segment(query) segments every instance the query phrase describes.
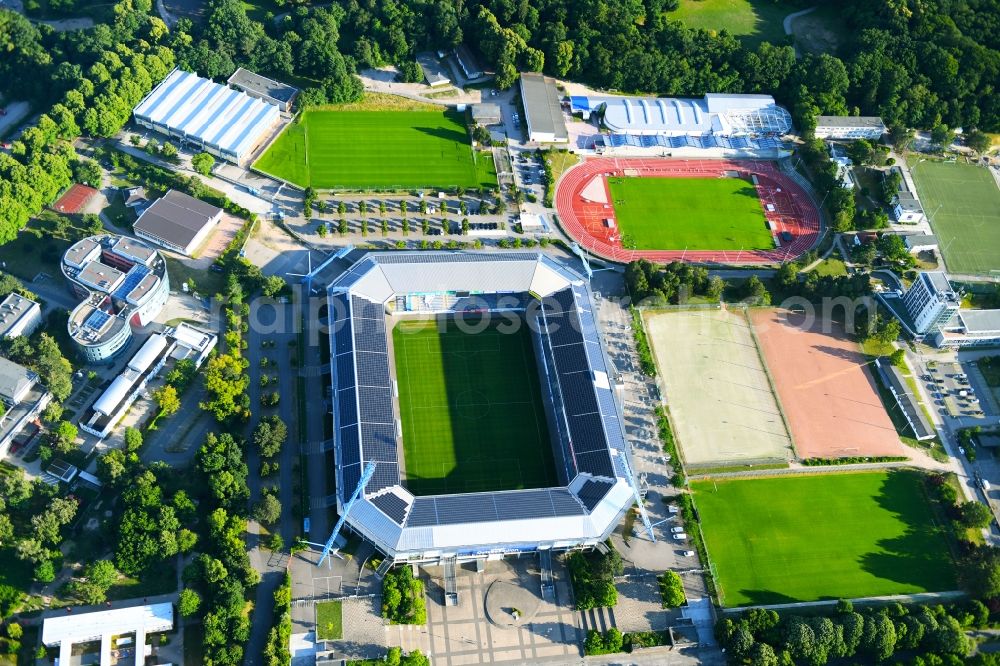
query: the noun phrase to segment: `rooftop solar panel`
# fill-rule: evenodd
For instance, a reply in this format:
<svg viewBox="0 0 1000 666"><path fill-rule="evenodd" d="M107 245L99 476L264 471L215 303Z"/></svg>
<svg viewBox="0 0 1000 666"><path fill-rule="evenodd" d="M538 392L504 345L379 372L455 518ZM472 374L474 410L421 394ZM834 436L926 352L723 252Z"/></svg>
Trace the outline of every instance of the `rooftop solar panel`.
<svg viewBox="0 0 1000 666"><path fill-rule="evenodd" d="M338 488L341 498L345 501L351 496L358 485L361 477L361 467L359 463L342 467L342 488Z"/></svg>
<svg viewBox="0 0 1000 666"><path fill-rule="evenodd" d="M368 387L358 387L358 397L361 408L361 421L367 423L378 423L389 424L394 423L392 407L392 397L390 388Z"/></svg>
<svg viewBox="0 0 1000 666"><path fill-rule="evenodd" d="M339 355L335 357L336 375L337 385L340 390L355 386L354 356L348 352Z"/></svg>
<svg viewBox="0 0 1000 666"><path fill-rule="evenodd" d="M615 474L608 451L593 451L588 453L578 453L576 457L577 465L580 472L587 472L596 476L614 477Z"/></svg>
<svg viewBox="0 0 1000 666"><path fill-rule="evenodd" d="M122 282L113 293L113 297L118 300L125 300L131 291L140 284L145 277L152 272L149 268L141 264L135 264L129 271Z"/></svg>
<svg viewBox="0 0 1000 666"><path fill-rule="evenodd" d="M579 319L575 314L566 314L558 316L546 318L547 329L553 346L559 346L581 342L583 339Z"/></svg>
<svg viewBox="0 0 1000 666"><path fill-rule="evenodd" d="M103 310L95 310L88 315L84 322L84 326L95 331L99 331L111 318L113 316Z"/></svg>
<svg viewBox="0 0 1000 666"><path fill-rule="evenodd" d="M372 386L387 387L391 386L389 371L389 363L387 354L361 351L357 351L356 355L357 359L357 367L358 383L363 386Z"/></svg>
<svg viewBox="0 0 1000 666"><path fill-rule="evenodd" d="M595 413L569 417L569 426L574 450L577 454L597 450L606 450L607 444L604 435L601 416Z"/></svg>
<svg viewBox="0 0 1000 666"><path fill-rule="evenodd" d="M589 367L583 343L578 343L553 348L553 355L556 365L557 370L560 375L585 372L589 375Z"/></svg>
<svg viewBox="0 0 1000 666"><path fill-rule="evenodd" d="M400 484L399 474L397 462L377 462L375 472L365 488L365 493L371 493Z"/></svg>
<svg viewBox="0 0 1000 666"><path fill-rule="evenodd" d="M361 459L359 433L358 425L350 425L339 429L341 457L341 465L344 466L360 463Z"/></svg>
<svg viewBox="0 0 1000 666"><path fill-rule="evenodd" d="M367 351L380 352L385 353L387 350L387 344L384 324L383 320L360 319L354 318L355 336L355 345L358 350Z"/></svg>
<svg viewBox="0 0 1000 666"><path fill-rule="evenodd" d="M353 350L353 337L352 324L351 320L346 320L335 328L334 334L335 340L335 352L339 355Z"/></svg>
<svg viewBox="0 0 1000 666"><path fill-rule="evenodd" d="M435 498L438 515L438 524L444 525L499 520L493 493L476 493L473 494L439 496Z"/></svg>
<svg viewBox="0 0 1000 666"><path fill-rule="evenodd" d="M365 461L396 462L398 459L394 425L374 424L365 423L361 425L362 435L362 450Z"/></svg>
<svg viewBox="0 0 1000 666"><path fill-rule="evenodd" d="M387 492L369 499L369 501L395 522L400 525L403 523L408 505L405 501L393 492Z"/></svg>
<svg viewBox="0 0 1000 666"><path fill-rule="evenodd" d="M331 320L336 321L342 321L350 316L348 307L347 294L339 292L333 292L330 296Z"/></svg>
<svg viewBox="0 0 1000 666"><path fill-rule="evenodd" d="M433 498L429 497L419 497L414 500L407 519L406 527L425 527L437 524L437 514L436 505Z"/></svg>
<svg viewBox="0 0 1000 666"><path fill-rule="evenodd" d="M563 373L559 377L563 400L564 410L567 415L572 417L582 414L595 414L595 419L598 411L598 406L589 372L570 375Z"/></svg>
<svg viewBox="0 0 1000 666"><path fill-rule="evenodd" d="M353 387L343 390L337 391L338 417L337 425L341 427L358 423L357 398L357 394Z"/></svg>
<svg viewBox="0 0 1000 666"><path fill-rule="evenodd" d="M380 304L373 303L357 296L352 297L353 315L355 319L359 318L383 320L385 315L384 307Z"/></svg>
<svg viewBox="0 0 1000 666"><path fill-rule="evenodd" d="M584 514L584 509L580 502L565 488L550 490L550 499L552 503L555 516L571 516Z"/></svg>
<svg viewBox="0 0 1000 666"><path fill-rule="evenodd" d="M586 507L588 511L592 511L611 489L613 484L602 480L588 479L580 489L577 494Z"/></svg>

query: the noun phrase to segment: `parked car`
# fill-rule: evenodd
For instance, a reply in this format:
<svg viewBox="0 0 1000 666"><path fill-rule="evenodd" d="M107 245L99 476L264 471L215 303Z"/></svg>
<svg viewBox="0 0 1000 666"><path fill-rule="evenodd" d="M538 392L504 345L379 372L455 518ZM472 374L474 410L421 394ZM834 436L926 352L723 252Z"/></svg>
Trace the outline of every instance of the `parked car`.
<svg viewBox="0 0 1000 666"><path fill-rule="evenodd" d="M675 533L671 536L675 540L683 541L681 540L687 540L687 534L683 532L679 533Z"/></svg>
<svg viewBox="0 0 1000 666"><path fill-rule="evenodd" d="M671 527L671 532L675 534L677 534L684 533L685 529L684 527L680 526L674 526L676 527Z"/></svg>
<svg viewBox="0 0 1000 666"><path fill-rule="evenodd" d="M675 514L679 513L679 508L675 505L668 505L668 510L671 514Z"/></svg>
<svg viewBox="0 0 1000 666"><path fill-rule="evenodd" d="M691 550L685 550L680 554L685 557L691 557L695 556L695 551Z"/></svg>

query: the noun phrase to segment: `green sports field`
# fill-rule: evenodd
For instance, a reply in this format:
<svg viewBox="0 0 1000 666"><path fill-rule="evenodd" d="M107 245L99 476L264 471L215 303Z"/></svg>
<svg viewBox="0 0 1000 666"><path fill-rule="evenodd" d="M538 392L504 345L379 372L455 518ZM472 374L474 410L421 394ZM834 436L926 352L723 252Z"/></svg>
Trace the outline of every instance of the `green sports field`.
<svg viewBox="0 0 1000 666"><path fill-rule="evenodd" d="M609 189L623 243L626 247L642 250L767 250L775 248L771 233L767 228L763 208L753 185L744 179L731 178L613 177L608 179Z"/></svg>
<svg viewBox="0 0 1000 666"><path fill-rule="evenodd" d="M416 495L536 488L555 485L557 481L529 328L522 325L516 333L498 332L496 323L477 333L463 331L450 321L442 334L436 321L408 321L397 323L392 335L398 384L404 446L406 487Z"/></svg>
<svg viewBox="0 0 1000 666"><path fill-rule="evenodd" d="M987 168L961 163L949 163L926 160L913 162L911 170L918 196L936 234L949 272L961 274L988 274L993 271L1000 271L1000 189Z"/></svg>
<svg viewBox="0 0 1000 666"><path fill-rule="evenodd" d="M457 186L469 188L495 188L497 184L495 169L489 153L474 155L462 117L454 111L346 111L315 110L304 112L298 122L288 127L256 162L253 167L303 187L310 186L319 189L391 190L421 188L451 188Z"/></svg>
<svg viewBox="0 0 1000 666"><path fill-rule="evenodd" d="M957 586L944 530L934 524L919 473L908 471L841 474L837 473L734 480L705 480L691 483L724 606L738 606L952 590Z"/></svg>

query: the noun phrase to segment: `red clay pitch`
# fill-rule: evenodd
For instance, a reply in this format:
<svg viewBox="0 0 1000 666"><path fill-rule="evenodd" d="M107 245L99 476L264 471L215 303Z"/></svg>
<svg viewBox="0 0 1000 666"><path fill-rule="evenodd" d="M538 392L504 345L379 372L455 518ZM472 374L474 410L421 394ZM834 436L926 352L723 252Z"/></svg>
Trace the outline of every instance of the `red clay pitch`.
<svg viewBox="0 0 1000 666"><path fill-rule="evenodd" d="M821 228L818 208L803 188L769 161L714 159L716 160L593 158L585 161L567 172L560 181L556 195L556 206L561 224L582 247L601 257L624 262L640 259L663 263L679 260L710 264L757 264L782 262L795 258L809 250L817 241ZM772 250L738 251L631 250L622 246L618 227L607 227L604 220L615 217L613 205L583 195L593 193L596 187L603 186L605 194L602 198L608 201L606 179L610 176L645 176L687 178L719 177L734 170L744 176L757 176L757 190L775 235L788 230L794 239ZM767 204L771 204L774 210L768 210Z"/></svg>
<svg viewBox="0 0 1000 666"><path fill-rule="evenodd" d="M840 332L821 333L822 322L818 322L808 330L801 327L802 318L780 310L754 310L752 320L783 410L788 421L799 457L900 456L905 455L897 433L879 397L866 360L855 344Z"/></svg>
<svg viewBox="0 0 1000 666"><path fill-rule="evenodd" d="M75 214L84 208L91 198L99 192L95 189L81 184L75 184L70 187L68 191L53 204L53 209L59 212L67 214Z"/></svg>

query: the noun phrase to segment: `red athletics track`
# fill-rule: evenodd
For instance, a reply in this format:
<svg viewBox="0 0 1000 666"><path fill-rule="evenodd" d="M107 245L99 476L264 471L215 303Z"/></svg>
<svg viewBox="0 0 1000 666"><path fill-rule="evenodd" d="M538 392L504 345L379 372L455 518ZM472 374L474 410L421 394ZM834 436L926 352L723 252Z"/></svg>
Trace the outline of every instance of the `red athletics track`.
<svg viewBox="0 0 1000 666"><path fill-rule="evenodd" d="M660 263L682 260L694 263L717 264L758 264L777 263L793 259L809 250L817 241L822 227L817 207L802 187L778 169L774 163L764 161L716 159L712 160L609 158L596 158L587 160L567 172L558 185L556 205L560 221L567 232L583 247L599 256L616 261L625 262L642 258ZM738 251L632 250L621 246L619 229L605 226L604 219L615 217L612 204L585 200L580 194L596 177L601 178L606 198L610 201L604 181L605 176L624 176L626 170L639 176L672 177L720 177L727 171L738 171L742 176L753 175L757 177L757 191L763 204L773 204L775 211L763 210L776 235L784 231L792 232L794 239L788 245L769 250Z"/></svg>

